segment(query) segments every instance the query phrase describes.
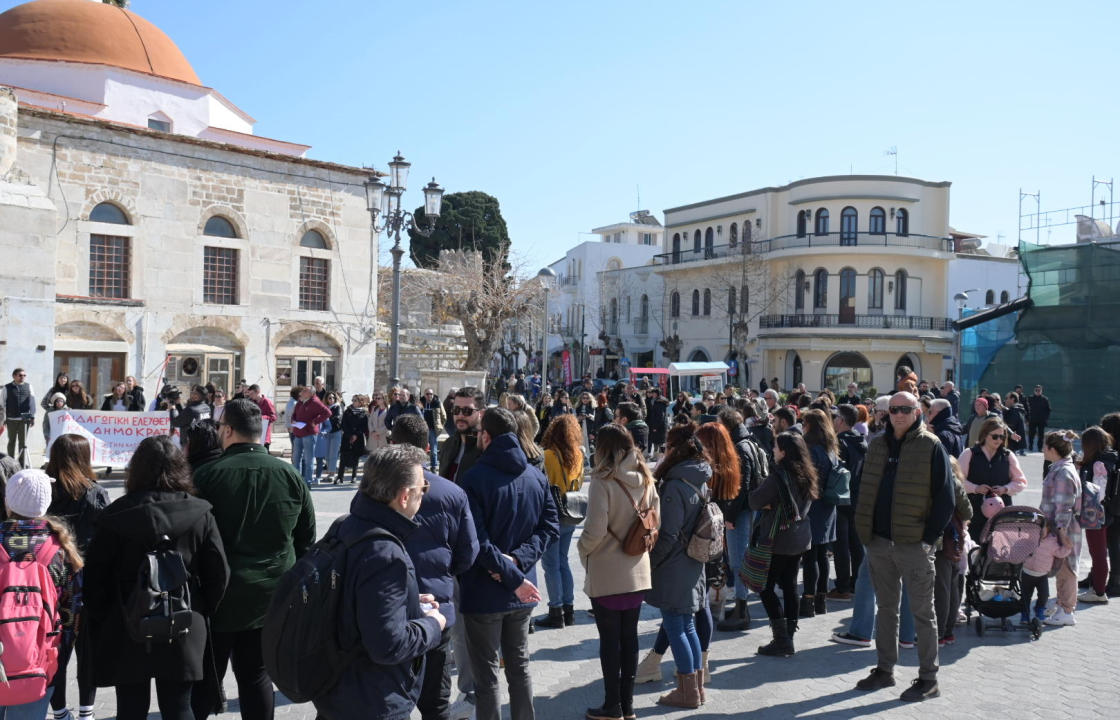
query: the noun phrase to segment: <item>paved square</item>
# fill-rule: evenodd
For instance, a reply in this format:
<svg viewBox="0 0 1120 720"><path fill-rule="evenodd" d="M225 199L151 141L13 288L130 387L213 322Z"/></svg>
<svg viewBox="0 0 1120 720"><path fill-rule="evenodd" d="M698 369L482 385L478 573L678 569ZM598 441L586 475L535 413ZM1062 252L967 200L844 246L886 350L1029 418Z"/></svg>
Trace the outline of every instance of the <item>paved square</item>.
<svg viewBox="0 0 1120 720"><path fill-rule="evenodd" d="M875 651L829 643L830 633L846 627L851 611L851 603L833 603L828 614L803 621L796 637L797 654L789 659L757 657L754 649L770 640L762 606L753 598L749 607L754 621L748 633L715 633L711 647L712 680L708 690L708 703L698 711L672 710L655 705L656 697L670 685L639 685L635 701L637 716L664 718L842 718L867 716L897 718L1037 718L1120 718L1120 689L1114 672L1120 659L1120 603L1104 606L1079 606L1076 627L1045 630L1040 641L1032 642L1025 631L991 631L980 639L971 628L958 628L956 645L941 649L940 698L917 705L902 704L897 696L918 673L914 650L901 650L896 688L864 695L853 688L875 663ZM577 586L577 625L563 630L541 630L531 636L535 706L539 720L582 719L584 710L602 702L597 635L587 599L581 592L583 576L573 544L572 564ZM320 533L337 516L347 511L354 485L319 487L314 492ZM1022 460L1030 485L1017 501L1036 506L1040 497L1042 455L1033 454ZM652 645L659 617L655 608L644 607L640 627L642 654ZM288 718L315 718L311 705L291 705L278 695L277 715ZM116 710L112 689L100 689L96 708L99 718L112 718ZM236 686L230 672L225 681L232 715L237 711ZM666 679L672 678L671 654L666 656L661 668ZM71 666L69 694L72 703L78 693ZM120 495L120 481L109 481L113 497ZM1089 568L1087 549L1082 554L1082 577ZM153 698L152 717L158 717Z"/></svg>

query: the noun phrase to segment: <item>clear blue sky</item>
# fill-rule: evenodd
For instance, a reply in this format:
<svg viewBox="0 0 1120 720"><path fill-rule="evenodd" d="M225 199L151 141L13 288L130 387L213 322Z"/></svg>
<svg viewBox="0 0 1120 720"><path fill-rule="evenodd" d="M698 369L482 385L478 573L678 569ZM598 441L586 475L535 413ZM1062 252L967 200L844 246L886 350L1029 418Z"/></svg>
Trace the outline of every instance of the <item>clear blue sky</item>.
<svg viewBox="0 0 1120 720"><path fill-rule="evenodd" d="M192 0L133 0L131 8L161 27L178 43L202 79L258 119L257 134L310 144L316 159L383 166L399 147L414 165L407 203L420 205L419 186L434 174L447 191L483 190L499 198L515 246L532 270L558 257L593 227L623 220L638 203L660 215L664 208L816 175L895 172L886 148L898 146L900 174L952 182L951 221L957 229L1016 239L1018 189L1041 190L1043 210L1089 203L1091 175L1120 178L1116 76L1120 3L1112 2L644 2L386 2L382 0ZM1052 241L1073 241L1072 230L1059 229ZM0 0L2 10L19 3Z"/></svg>

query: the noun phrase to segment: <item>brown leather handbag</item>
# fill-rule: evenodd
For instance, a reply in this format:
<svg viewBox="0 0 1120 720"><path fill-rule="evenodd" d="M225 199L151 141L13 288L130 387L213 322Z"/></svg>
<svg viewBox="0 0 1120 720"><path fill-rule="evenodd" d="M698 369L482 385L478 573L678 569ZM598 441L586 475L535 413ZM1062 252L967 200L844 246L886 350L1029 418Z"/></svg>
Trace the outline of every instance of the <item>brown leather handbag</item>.
<svg viewBox="0 0 1120 720"><path fill-rule="evenodd" d="M619 538L608 525L608 531L620 544L624 553L631 556L638 556L651 551L658 539L660 520L659 513L654 507L642 508L638 502L633 499L626 487L617 477L612 477L632 504L636 514L635 518L624 538Z"/></svg>

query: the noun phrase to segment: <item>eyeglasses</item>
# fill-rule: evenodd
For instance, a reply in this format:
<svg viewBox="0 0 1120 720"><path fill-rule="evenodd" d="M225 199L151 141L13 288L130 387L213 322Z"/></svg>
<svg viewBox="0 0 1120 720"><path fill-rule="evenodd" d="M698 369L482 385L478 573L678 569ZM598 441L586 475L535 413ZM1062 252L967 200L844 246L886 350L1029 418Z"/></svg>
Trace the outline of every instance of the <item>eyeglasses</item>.
<svg viewBox="0 0 1120 720"><path fill-rule="evenodd" d="M426 481L421 485L415 485L410 488L419 488L422 495L427 493L430 487L430 482Z"/></svg>
<svg viewBox="0 0 1120 720"><path fill-rule="evenodd" d="M987 436L989 439L993 439L1002 441L1005 437L1005 435L1001 433L992 433Z"/></svg>
<svg viewBox="0 0 1120 720"><path fill-rule="evenodd" d="M916 411L918 408L910 406L889 406L889 413L893 415L909 415Z"/></svg>
<svg viewBox="0 0 1120 720"><path fill-rule="evenodd" d="M452 416L462 415L468 417L472 415L476 412L476 408L460 407L454 407L452 410Z"/></svg>

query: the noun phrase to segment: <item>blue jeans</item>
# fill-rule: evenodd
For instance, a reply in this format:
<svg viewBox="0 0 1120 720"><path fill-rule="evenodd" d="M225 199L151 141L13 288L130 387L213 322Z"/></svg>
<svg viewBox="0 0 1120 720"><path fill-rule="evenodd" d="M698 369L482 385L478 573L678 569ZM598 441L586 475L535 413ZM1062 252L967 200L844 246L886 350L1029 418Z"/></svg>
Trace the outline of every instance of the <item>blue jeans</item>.
<svg viewBox="0 0 1120 720"><path fill-rule="evenodd" d="M20 705L12 706L0 707L0 720L43 720L47 711L51 694L49 691L44 697L38 700Z"/></svg>
<svg viewBox="0 0 1120 720"><path fill-rule="evenodd" d="M433 472L436 472L438 465L438 438L439 434L437 430L429 429L428 436L430 459L430 467Z"/></svg>
<svg viewBox="0 0 1120 720"><path fill-rule="evenodd" d="M541 559L545 575L545 581L548 597L548 608L559 608L563 605L574 605L574 582L569 563L569 550L576 526L561 524L558 538L548 545Z"/></svg>
<svg viewBox="0 0 1120 720"><path fill-rule="evenodd" d="M699 670L702 663L702 652L693 614L678 614L662 610L662 626L668 637L678 674L687 675Z"/></svg>
<svg viewBox="0 0 1120 720"><path fill-rule="evenodd" d="M335 474L338 468L338 460L340 452L343 434L341 430L337 432L333 432L328 435L327 446L327 458L328 472Z"/></svg>
<svg viewBox="0 0 1120 720"><path fill-rule="evenodd" d="M726 529L725 534L729 563L737 600L747 600L749 591L743 582L738 578L738 572L749 543L752 526L753 511L745 510L732 520L735 529Z"/></svg>
<svg viewBox="0 0 1120 720"><path fill-rule="evenodd" d="M858 573L853 601L853 613L848 632L858 638L873 639L875 635L876 599L869 566L869 559L865 549L864 557ZM915 625L909 602L909 597L904 583L903 585L899 615L899 639L903 642L914 642L916 635Z"/></svg>
<svg viewBox="0 0 1120 720"><path fill-rule="evenodd" d="M291 437L292 447L292 463L308 485L312 484L314 465L314 459L316 439L316 435L310 435L303 437Z"/></svg>

